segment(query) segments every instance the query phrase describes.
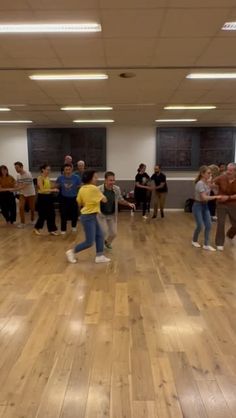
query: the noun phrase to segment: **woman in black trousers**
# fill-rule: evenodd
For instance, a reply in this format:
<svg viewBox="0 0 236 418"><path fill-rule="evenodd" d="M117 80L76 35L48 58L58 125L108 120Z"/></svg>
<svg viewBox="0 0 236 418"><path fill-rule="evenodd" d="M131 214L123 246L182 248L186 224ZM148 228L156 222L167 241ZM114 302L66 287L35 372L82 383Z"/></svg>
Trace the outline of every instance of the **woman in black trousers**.
<svg viewBox="0 0 236 418"><path fill-rule="evenodd" d="M3 166L0 166L0 206L2 214L8 224L14 224L16 220L16 204L14 192L15 191L17 190L16 183L15 179L10 175L9 174L8 169L5 165L1 165Z"/></svg>
<svg viewBox="0 0 236 418"><path fill-rule="evenodd" d="M55 213L53 197L52 192L58 192L58 189L51 186L51 182L49 176L50 168L46 163L40 167L41 175L37 178L38 194L37 202L38 214L39 216L34 228L34 233L39 236L46 220L47 224L48 232L52 235L58 235L57 228L55 222Z"/></svg>

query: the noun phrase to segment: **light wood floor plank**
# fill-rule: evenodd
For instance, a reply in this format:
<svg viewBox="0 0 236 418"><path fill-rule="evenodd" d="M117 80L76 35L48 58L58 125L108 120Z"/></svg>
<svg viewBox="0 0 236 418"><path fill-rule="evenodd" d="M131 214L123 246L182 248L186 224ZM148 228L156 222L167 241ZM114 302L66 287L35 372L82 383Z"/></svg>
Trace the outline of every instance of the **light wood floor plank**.
<svg viewBox="0 0 236 418"><path fill-rule="evenodd" d="M236 418L236 246L226 244L224 252L212 253L191 247L191 239L194 223L191 214L167 212L164 219L143 221L139 212L133 217L123 211L119 214L118 235L109 254L112 260L109 265L98 265L94 264L95 250L91 248L78 256L78 263L72 266L66 262L65 251L84 236L80 225L77 236L69 233L64 236L34 236L30 225L23 230L8 228L0 221L0 418ZM215 232L213 224L212 241Z"/></svg>

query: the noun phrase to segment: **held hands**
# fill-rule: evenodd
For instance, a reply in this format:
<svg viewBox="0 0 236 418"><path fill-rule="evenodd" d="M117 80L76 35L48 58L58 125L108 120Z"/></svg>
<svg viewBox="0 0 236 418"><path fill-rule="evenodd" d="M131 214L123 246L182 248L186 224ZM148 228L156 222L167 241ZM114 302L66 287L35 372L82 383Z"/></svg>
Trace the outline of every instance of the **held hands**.
<svg viewBox="0 0 236 418"><path fill-rule="evenodd" d="M228 200L228 196L226 195L218 195L214 197L221 202L224 202Z"/></svg>
<svg viewBox="0 0 236 418"><path fill-rule="evenodd" d="M128 205L132 210L136 210L136 207L134 203L129 203L129 205Z"/></svg>

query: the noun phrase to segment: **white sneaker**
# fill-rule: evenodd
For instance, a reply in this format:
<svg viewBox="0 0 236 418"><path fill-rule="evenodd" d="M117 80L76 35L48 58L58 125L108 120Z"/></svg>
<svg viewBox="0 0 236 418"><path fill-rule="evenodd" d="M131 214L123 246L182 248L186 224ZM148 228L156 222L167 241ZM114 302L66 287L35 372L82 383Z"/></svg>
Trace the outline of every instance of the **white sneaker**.
<svg viewBox="0 0 236 418"><path fill-rule="evenodd" d="M21 223L20 222L17 226L17 228L22 228L20 229L25 228L25 224Z"/></svg>
<svg viewBox="0 0 236 418"><path fill-rule="evenodd" d="M141 217L145 220L146 220L149 218L145 215Z"/></svg>
<svg viewBox="0 0 236 418"><path fill-rule="evenodd" d="M197 242L192 241L192 246L194 246L196 248L201 248L201 245Z"/></svg>
<svg viewBox="0 0 236 418"><path fill-rule="evenodd" d="M61 236L62 235L65 235L66 233L66 231L60 231Z"/></svg>
<svg viewBox="0 0 236 418"><path fill-rule="evenodd" d="M203 245L203 249L210 251L215 251L217 250L213 247L209 245Z"/></svg>
<svg viewBox="0 0 236 418"><path fill-rule="evenodd" d="M76 227L72 227L72 232L75 232L73 233L77 232L77 228Z"/></svg>
<svg viewBox="0 0 236 418"><path fill-rule="evenodd" d="M219 251L223 251L224 250L224 246L218 246L215 248Z"/></svg>
<svg viewBox="0 0 236 418"><path fill-rule="evenodd" d="M96 256L95 261L95 263L106 263L111 261L112 260L108 258L103 255L99 256Z"/></svg>
<svg viewBox="0 0 236 418"><path fill-rule="evenodd" d="M69 263L77 263L77 258L76 260L75 254L73 249L69 249L71 250L66 251L66 256Z"/></svg>

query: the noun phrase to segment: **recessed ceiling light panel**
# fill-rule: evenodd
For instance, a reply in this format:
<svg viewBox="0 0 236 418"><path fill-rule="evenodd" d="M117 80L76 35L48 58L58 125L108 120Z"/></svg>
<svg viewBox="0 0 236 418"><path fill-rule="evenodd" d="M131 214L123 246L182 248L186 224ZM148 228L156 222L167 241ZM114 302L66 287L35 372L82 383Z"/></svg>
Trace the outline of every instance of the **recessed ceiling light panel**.
<svg viewBox="0 0 236 418"><path fill-rule="evenodd" d="M113 107L107 106L65 106L67 107L62 107L61 110L68 111L100 111L113 110Z"/></svg>
<svg viewBox="0 0 236 418"><path fill-rule="evenodd" d="M224 72L226 73L191 73L186 76L187 79L225 79L236 79L236 72L228 73Z"/></svg>
<svg viewBox="0 0 236 418"><path fill-rule="evenodd" d="M45 81L53 81L76 80L103 80L108 78L107 74L98 74L93 73L95 74L39 74L31 75L28 77L32 80Z"/></svg>
<svg viewBox="0 0 236 418"><path fill-rule="evenodd" d="M0 124L25 124L34 123L31 120L0 120Z"/></svg>
<svg viewBox="0 0 236 418"><path fill-rule="evenodd" d="M226 22L221 29L227 31L232 31L236 30L236 22L232 21L234 22Z"/></svg>
<svg viewBox="0 0 236 418"><path fill-rule="evenodd" d="M181 122L195 122L198 120L196 119L156 119L155 122L169 123L178 122L176 123Z"/></svg>
<svg viewBox="0 0 236 418"><path fill-rule="evenodd" d="M86 124L93 123L112 123L115 121L111 119L78 119L73 121L75 123L88 123Z"/></svg>
<svg viewBox="0 0 236 418"><path fill-rule="evenodd" d="M216 109L216 106L210 105L172 105L164 107L165 110L207 110Z"/></svg>
<svg viewBox="0 0 236 418"><path fill-rule="evenodd" d="M79 32L101 32L101 25L97 23L56 23L52 24L0 24L0 33L63 33L70 32L68 33Z"/></svg>

